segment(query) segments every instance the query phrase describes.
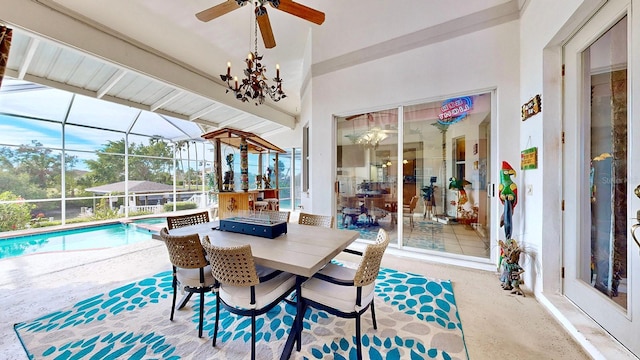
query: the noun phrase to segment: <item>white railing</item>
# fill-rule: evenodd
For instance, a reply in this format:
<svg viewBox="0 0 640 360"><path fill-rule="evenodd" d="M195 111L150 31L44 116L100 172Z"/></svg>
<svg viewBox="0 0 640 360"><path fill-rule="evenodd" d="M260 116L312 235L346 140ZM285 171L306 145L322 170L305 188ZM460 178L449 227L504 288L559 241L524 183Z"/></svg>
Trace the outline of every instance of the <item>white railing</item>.
<svg viewBox="0 0 640 360"><path fill-rule="evenodd" d="M145 205L141 206L129 206L129 210L128 208L129 213L138 212L142 212L149 213L158 214L163 212L163 206L161 205ZM120 206L119 211L120 214L124 214L125 207L124 206Z"/></svg>

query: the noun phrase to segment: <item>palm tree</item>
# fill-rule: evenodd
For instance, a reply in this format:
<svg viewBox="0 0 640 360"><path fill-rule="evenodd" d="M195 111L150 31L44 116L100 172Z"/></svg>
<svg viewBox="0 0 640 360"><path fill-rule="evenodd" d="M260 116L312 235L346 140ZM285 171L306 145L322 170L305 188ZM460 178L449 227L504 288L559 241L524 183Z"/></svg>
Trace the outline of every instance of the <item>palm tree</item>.
<svg viewBox="0 0 640 360"><path fill-rule="evenodd" d="M174 143L174 153L178 153L180 161L179 160L179 165L180 171L183 176L184 177L184 166L183 162L184 160L182 155L182 151L186 145L188 152L188 148L189 144L188 140L179 140ZM183 187L184 185L184 178L183 179Z"/></svg>

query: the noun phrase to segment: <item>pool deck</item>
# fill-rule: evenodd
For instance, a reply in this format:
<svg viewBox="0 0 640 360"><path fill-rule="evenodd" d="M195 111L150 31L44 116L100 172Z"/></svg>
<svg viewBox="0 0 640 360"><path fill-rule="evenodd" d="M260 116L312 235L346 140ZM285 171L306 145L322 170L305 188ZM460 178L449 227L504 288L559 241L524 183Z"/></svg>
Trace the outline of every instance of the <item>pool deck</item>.
<svg viewBox="0 0 640 360"><path fill-rule="evenodd" d="M166 248L161 241L151 239L134 244L105 249L44 253L0 260L0 321L2 325L0 333L0 356L3 360L28 359L13 329L13 323L30 320L118 286L125 283L150 276L160 272L170 270Z"/></svg>

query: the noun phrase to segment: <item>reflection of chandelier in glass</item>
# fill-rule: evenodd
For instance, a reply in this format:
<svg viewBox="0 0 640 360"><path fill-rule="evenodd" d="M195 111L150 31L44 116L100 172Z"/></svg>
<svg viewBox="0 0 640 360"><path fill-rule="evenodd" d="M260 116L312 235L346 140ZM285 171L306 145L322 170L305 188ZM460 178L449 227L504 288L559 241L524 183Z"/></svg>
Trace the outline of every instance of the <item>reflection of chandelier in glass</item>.
<svg viewBox="0 0 640 360"><path fill-rule="evenodd" d="M361 145L366 148L370 148L377 149L379 143L388 137L387 132L377 127L375 127L368 130L364 133L358 135L352 134L345 135L345 137L349 138L352 143Z"/></svg>
<svg viewBox="0 0 640 360"><path fill-rule="evenodd" d="M245 77L238 83L238 76L232 78L235 82L234 86L232 85L231 66L230 62L227 63L227 73L220 75L221 79L226 82L228 88L225 92L234 91L236 99L246 102L253 100L256 105L263 104L267 94L275 103L286 97L282 89L282 80L280 77L280 72L279 65L276 65L276 76L273 80L275 85L267 85L266 67L261 64L262 56L258 54L257 45L257 21L255 21L254 41L255 47L255 51L249 53L245 61L247 66L244 70Z"/></svg>

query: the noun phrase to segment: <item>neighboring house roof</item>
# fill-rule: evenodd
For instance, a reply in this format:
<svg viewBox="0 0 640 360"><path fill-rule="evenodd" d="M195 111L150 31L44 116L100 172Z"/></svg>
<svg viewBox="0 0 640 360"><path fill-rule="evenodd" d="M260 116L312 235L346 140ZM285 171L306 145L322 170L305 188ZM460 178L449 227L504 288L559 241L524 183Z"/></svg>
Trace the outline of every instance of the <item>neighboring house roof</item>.
<svg viewBox="0 0 640 360"><path fill-rule="evenodd" d="M128 183L128 189L129 193L162 192L166 192L173 191L173 186L155 182L149 181L131 181L131 179ZM125 181L118 182L84 189L87 191L97 193L125 193Z"/></svg>

